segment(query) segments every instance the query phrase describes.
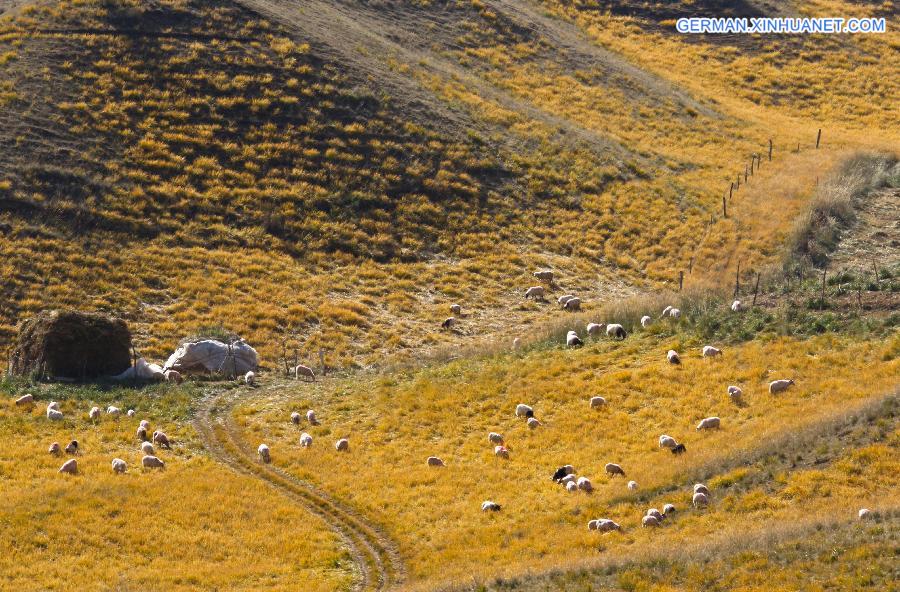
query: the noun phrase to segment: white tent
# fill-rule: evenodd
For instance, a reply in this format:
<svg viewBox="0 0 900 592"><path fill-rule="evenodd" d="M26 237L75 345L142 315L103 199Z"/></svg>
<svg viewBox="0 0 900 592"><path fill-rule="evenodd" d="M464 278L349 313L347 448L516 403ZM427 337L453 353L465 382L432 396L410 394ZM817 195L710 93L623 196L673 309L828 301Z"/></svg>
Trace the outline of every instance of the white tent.
<svg viewBox="0 0 900 592"><path fill-rule="evenodd" d="M216 340L202 340L194 342L187 342L178 347L163 366L164 370L173 369L183 373L200 372L206 372L239 375L258 368L258 355L255 349L242 340L229 345Z"/></svg>

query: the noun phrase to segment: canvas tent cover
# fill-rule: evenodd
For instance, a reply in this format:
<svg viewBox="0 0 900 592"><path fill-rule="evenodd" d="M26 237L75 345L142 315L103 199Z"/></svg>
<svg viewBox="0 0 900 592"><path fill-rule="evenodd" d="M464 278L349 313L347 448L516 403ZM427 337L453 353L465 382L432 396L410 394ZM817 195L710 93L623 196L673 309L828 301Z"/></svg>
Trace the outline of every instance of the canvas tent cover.
<svg viewBox="0 0 900 592"><path fill-rule="evenodd" d="M201 341L183 343L169 358L164 365L165 370L174 369L184 373L201 372L221 373L239 375L256 369L258 365L258 356L256 350L242 340L229 345L216 340L201 340Z"/></svg>
<svg viewBox="0 0 900 592"><path fill-rule="evenodd" d="M115 376L113 378L117 380L135 379L146 380L164 380L164 374L162 369L158 364L149 363L143 358L139 358L136 362L134 366Z"/></svg>

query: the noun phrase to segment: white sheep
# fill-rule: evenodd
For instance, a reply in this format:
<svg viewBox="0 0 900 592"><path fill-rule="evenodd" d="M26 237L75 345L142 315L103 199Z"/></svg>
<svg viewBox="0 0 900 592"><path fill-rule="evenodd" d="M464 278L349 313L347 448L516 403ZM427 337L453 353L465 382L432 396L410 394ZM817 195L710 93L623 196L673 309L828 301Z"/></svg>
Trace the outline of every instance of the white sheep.
<svg viewBox="0 0 900 592"><path fill-rule="evenodd" d="M637 482L632 480L628 482L627 487L628 490L634 492L632 491L637 491L638 487L638 486Z"/></svg>
<svg viewBox="0 0 900 592"><path fill-rule="evenodd" d="M661 317L665 317L669 316L670 313L673 308L672 306L667 306L663 311L661 315Z"/></svg>
<svg viewBox="0 0 900 592"><path fill-rule="evenodd" d="M866 508L863 508L858 511L858 518L861 520L869 518L873 516L874 515L871 510L870 510Z"/></svg>
<svg viewBox="0 0 900 592"><path fill-rule="evenodd" d="M552 284L554 278L554 274L552 270L539 270L534 272L533 271L533 276L541 281L545 281Z"/></svg>
<svg viewBox="0 0 900 592"><path fill-rule="evenodd" d="M640 323L643 328L647 328L652 322L652 320L650 316L645 315L640 319Z"/></svg>
<svg viewBox="0 0 900 592"><path fill-rule="evenodd" d="M625 472L620 465L613 463L607 463L605 466L605 472L610 476L620 475L625 476Z"/></svg>
<svg viewBox="0 0 900 592"><path fill-rule="evenodd" d="M692 503L695 507L708 505L709 500L707 495L701 492L698 492L693 495L692 499Z"/></svg>
<svg viewBox="0 0 900 592"><path fill-rule="evenodd" d="M606 325L606 333L609 338L624 340L627 336L627 333L622 325L614 323Z"/></svg>
<svg viewBox="0 0 900 592"><path fill-rule="evenodd" d="M590 400L590 407L593 409L604 407L607 403L606 399L601 396L593 396Z"/></svg>
<svg viewBox="0 0 900 592"><path fill-rule="evenodd" d="M72 474L73 475L77 474L77 459L70 459L63 464L59 470L58 473Z"/></svg>
<svg viewBox="0 0 900 592"><path fill-rule="evenodd" d="M154 431L152 435L152 441L167 449L171 448L170 442L166 434L160 431Z"/></svg>
<svg viewBox="0 0 900 592"><path fill-rule="evenodd" d="M520 349L521 345L521 341L519 337L515 337L512 342L512 346L514 350L516 350Z"/></svg>
<svg viewBox="0 0 900 592"><path fill-rule="evenodd" d="M111 467L113 472L117 474L122 474L126 472L127 468L127 463L123 460L118 458L114 458L111 463Z"/></svg>
<svg viewBox="0 0 900 592"><path fill-rule="evenodd" d="M257 451L260 459L263 463L267 464L271 462L271 458L270 451L269 447L265 443L260 444Z"/></svg>
<svg viewBox="0 0 900 592"><path fill-rule="evenodd" d="M664 505L663 510L663 514L664 516L668 516L676 512L676 508L673 504L669 503L668 503Z"/></svg>
<svg viewBox="0 0 900 592"><path fill-rule="evenodd" d="M150 424L149 420L143 419L145 420L141 420L139 425L145 429L149 429L150 425Z"/></svg>
<svg viewBox="0 0 900 592"><path fill-rule="evenodd" d="M126 413L127 417L131 417L135 416L136 413L134 409L128 409Z"/></svg>
<svg viewBox="0 0 900 592"><path fill-rule="evenodd" d="M568 492L574 492L578 490L578 486L574 480L573 480L566 482L564 486Z"/></svg>
<svg viewBox="0 0 900 592"><path fill-rule="evenodd" d="M294 425L299 425L301 420L301 416L299 412L295 411L291 413L290 419L291 423L296 424Z"/></svg>
<svg viewBox="0 0 900 592"><path fill-rule="evenodd" d="M722 355L722 351L714 346L707 345L702 348L702 353L703 357L713 357Z"/></svg>
<svg viewBox="0 0 900 592"><path fill-rule="evenodd" d="M540 421L533 417L531 417L527 419L527 426L532 429L534 429L541 426L542 424Z"/></svg>
<svg viewBox="0 0 900 592"><path fill-rule="evenodd" d="M47 408L50 409L59 410L59 403L54 401L53 401L48 404Z"/></svg>
<svg viewBox="0 0 900 592"><path fill-rule="evenodd" d="M596 530L603 532L610 532L616 530L621 530L620 525L613 521L609 519L598 519L597 521Z"/></svg>
<svg viewBox="0 0 900 592"><path fill-rule="evenodd" d="M244 381L246 385L250 386L254 386L256 381L256 374L252 371L248 371L244 376Z"/></svg>
<svg viewBox="0 0 900 592"><path fill-rule="evenodd" d="M583 341L579 337L575 331L570 330L567 334L566 339L566 343L567 347L578 347L583 346Z"/></svg>
<svg viewBox="0 0 900 592"><path fill-rule="evenodd" d="M642 519L642 527L657 527L660 525L661 521L654 516L650 515L645 515Z"/></svg>
<svg viewBox="0 0 900 592"><path fill-rule="evenodd" d="M163 377L165 381L169 383L180 384L183 382L183 377L180 372L170 369L164 372Z"/></svg>
<svg viewBox="0 0 900 592"><path fill-rule="evenodd" d="M53 442L50 446L48 450L49 454L57 456L61 454L61 448L59 443L57 442Z"/></svg>
<svg viewBox="0 0 900 592"><path fill-rule="evenodd" d="M32 394L27 394L20 397L15 400L15 405L19 406L33 404L34 399Z"/></svg>
<svg viewBox="0 0 900 592"><path fill-rule="evenodd" d="M565 310L574 312L575 311L579 311L581 308L582 300L577 297L572 297L565 302L563 306Z"/></svg>
<svg viewBox="0 0 900 592"><path fill-rule="evenodd" d="M576 482L576 485L578 489L589 493L593 491L593 487L591 481L586 477L579 477Z"/></svg>
<svg viewBox="0 0 900 592"><path fill-rule="evenodd" d="M349 439L343 438L338 440L335 444L335 449L338 451L349 451Z"/></svg>
<svg viewBox="0 0 900 592"><path fill-rule="evenodd" d="M544 288L540 286L532 286L527 289L524 297L527 299L542 300L544 297Z"/></svg>
<svg viewBox="0 0 900 592"><path fill-rule="evenodd" d="M315 382L316 379L315 374L312 369L306 366L301 364L296 366L291 370L296 380L302 377L310 378L309 382Z"/></svg>
<svg viewBox="0 0 900 592"><path fill-rule="evenodd" d="M445 465L444 461L438 457L434 456L429 456L426 461L427 466L434 467L444 467Z"/></svg>
<svg viewBox="0 0 900 592"><path fill-rule="evenodd" d="M774 394L782 392L786 390L791 386L795 384L794 379L781 379L770 382L769 386L769 390L770 394Z"/></svg>
<svg viewBox="0 0 900 592"><path fill-rule="evenodd" d="M680 309L674 308L672 308L669 312L669 316L672 318L676 319L680 318L681 314L681 313Z"/></svg>
<svg viewBox="0 0 900 592"><path fill-rule="evenodd" d="M662 522L664 518L664 514L659 511L659 510L655 508L652 508L647 510L646 515L655 517L658 521Z"/></svg>
<svg viewBox="0 0 900 592"><path fill-rule="evenodd" d="M573 473L563 476L558 482L566 486L570 483L576 483L578 477Z"/></svg>
<svg viewBox="0 0 900 592"><path fill-rule="evenodd" d="M72 440L64 449L67 454L73 455L77 455L78 451L79 444L78 444L77 440Z"/></svg>
<svg viewBox="0 0 900 592"><path fill-rule="evenodd" d="M502 435L494 432L489 432L489 442L493 444L504 444L504 439Z"/></svg>
<svg viewBox="0 0 900 592"><path fill-rule="evenodd" d="M95 420L99 419L100 415L100 408L96 406L95 406L90 409L90 410L88 414L89 419L94 420Z"/></svg>
<svg viewBox="0 0 900 592"><path fill-rule="evenodd" d="M505 446L501 445L497 445L494 449L494 455L501 458L508 459L509 457L509 450Z"/></svg>
<svg viewBox="0 0 900 592"><path fill-rule="evenodd" d="M461 306L462 305L456 304L451 304L450 309L451 313L456 316L461 316L462 311Z"/></svg>
<svg viewBox="0 0 900 592"><path fill-rule="evenodd" d="M677 365L681 363L680 358L678 354L675 350L669 350L667 353L667 359L669 363Z"/></svg>
<svg viewBox="0 0 900 592"><path fill-rule="evenodd" d="M588 323L586 327L587 334L591 336L595 337L601 334L603 330L603 325L595 323Z"/></svg>
<svg viewBox="0 0 900 592"><path fill-rule="evenodd" d="M716 429L720 428L721 421L719 417L709 417L704 419L699 422L696 428L697 431L705 429Z"/></svg>
<svg viewBox="0 0 900 592"><path fill-rule="evenodd" d="M108 408L107 406L106 412L108 415L112 415L116 416L120 415L121 411L118 407L113 406L109 406Z"/></svg>
<svg viewBox="0 0 900 592"><path fill-rule="evenodd" d="M140 448L143 454L146 455L155 456L155 450L153 444L147 441L141 442Z"/></svg>
<svg viewBox="0 0 900 592"><path fill-rule="evenodd" d="M309 409L306 414L306 418L309 423L314 426L319 425L319 422L314 411L314 410Z"/></svg>
<svg viewBox="0 0 900 592"><path fill-rule="evenodd" d="M165 469L165 462L157 457L152 455L146 455L142 457L142 467L150 469L154 468L158 468Z"/></svg>
<svg viewBox="0 0 900 592"><path fill-rule="evenodd" d="M667 448L671 449L677 446L676 440L670 436L664 434L659 437L659 448Z"/></svg>
<svg viewBox="0 0 900 592"><path fill-rule="evenodd" d="M521 403L516 406L515 411L515 416L529 418L534 417L534 413L532 407L522 403Z"/></svg>
<svg viewBox="0 0 900 592"><path fill-rule="evenodd" d="M300 435L300 443L301 447L309 447L313 444L313 439L311 435L305 432Z"/></svg>
<svg viewBox="0 0 900 592"><path fill-rule="evenodd" d="M739 300L734 300L731 306L731 310L734 312L741 312L742 310L742 302Z"/></svg>
<svg viewBox="0 0 900 592"><path fill-rule="evenodd" d="M501 506L495 502L487 500L483 502L481 506L481 511L486 512L490 511L492 512L496 512L501 510Z"/></svg>
<svg viewBox="0 0 900 592"><path fill-rule="evenodd" d="M732 386L727 387L727 392L730 398L734 402L739 402L743 396L743 392L741 388L737 386Z"/></svg>
<svg viewBox="0 0 900 592"><path fill-rule="evenodd" d="M50 408L48 406L47 413L47 418L53 421L63 420L64 416L62 412L56 409Z"/></svg>
<svg viewBox="0 0 900 592"><path fill-rule="evenodd" d="M707 496L711 495L709 490L705 484L701 483L696 483L693 487L693 493L702 493Z"/></svg>
<svg viewBox="0 0 900 592"><path fill-rule="evenodd" d="M143 426L139 426L136 430L136 436L138 440L143 442L148 440L147 433L147 428Z"/></svg>
<svg viewBox="0 0 900 592"><path fill-rule="evenodd" d="M561 296L557 298L558 305L562 308L564 308L567 301L571 299L576 297L575 296L571 294L567 294Z"/></svg>

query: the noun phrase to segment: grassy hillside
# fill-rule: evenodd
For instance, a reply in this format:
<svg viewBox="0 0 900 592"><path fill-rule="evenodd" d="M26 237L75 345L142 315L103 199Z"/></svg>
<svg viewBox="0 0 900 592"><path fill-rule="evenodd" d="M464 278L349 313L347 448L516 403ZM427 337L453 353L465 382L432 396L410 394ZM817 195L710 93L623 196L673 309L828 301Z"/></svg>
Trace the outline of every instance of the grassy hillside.
<svg viewBox="0 0 900 592"><path fill-rule="evenodd" d="M247 337L271 360L286 337L309 360L323 347L332 365L375 363L382 355L465 341L468 335L497 333L537 266L552 266L589 302L674 283L682 269L707 275L770 262L818 177L853 147L894 143L891 102L858 98L894 95L891 72L897 35L789 43L753 48L678 37L646 14L598 11L581 4L484 2L317 2L305 9L283 2L212 3L201 1L89 1L38 2L0 17L4 118L0 130L0 218L4 276L0 332L8 340L17 320L47 306L71 306L118 311L136 327L140 351L159 358L200 327L222 325ZM726 220L721 216L721 193L773 137L775 156L738 192ZM769 85L794 98L807 86L810 62L822 81L814 99L760 101L746 89ZM433 331L452 301L461 301L474 313L462 336ZM760 225L756 208L760 195L783 215ZM847 56L862 56L869 89L851 83L861 67L849 68ZM807 153L819 126L826 128L823 149ZM546 316L530 309L518 317L526 325Z"/></svg>

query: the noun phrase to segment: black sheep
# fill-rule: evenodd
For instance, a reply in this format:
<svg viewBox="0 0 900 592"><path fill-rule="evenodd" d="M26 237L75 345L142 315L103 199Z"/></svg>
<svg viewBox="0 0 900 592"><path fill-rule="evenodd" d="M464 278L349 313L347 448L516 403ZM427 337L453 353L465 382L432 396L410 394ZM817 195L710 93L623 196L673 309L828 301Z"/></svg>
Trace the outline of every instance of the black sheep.
<svg viewBox="0 0 900 592"><path fill-rule="evenodd" d="M670 450L674 454L680 454L686 452L686 448L684 444L683 443L677 445Z"/></svg>

